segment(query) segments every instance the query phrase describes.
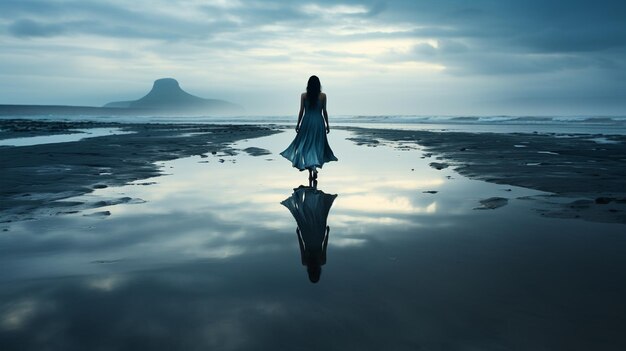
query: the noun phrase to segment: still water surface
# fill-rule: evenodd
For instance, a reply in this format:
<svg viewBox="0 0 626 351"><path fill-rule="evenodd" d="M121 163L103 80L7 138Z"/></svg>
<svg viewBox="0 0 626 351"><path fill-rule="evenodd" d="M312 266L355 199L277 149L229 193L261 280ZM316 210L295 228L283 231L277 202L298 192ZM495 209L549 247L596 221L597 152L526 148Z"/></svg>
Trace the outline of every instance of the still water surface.
<svg viewBox="0 0 626 351"><path fill-rule="evenodd" d="M101 189L83 199L130 197L146 201L14 224L0 236L0 350L182 349L187 350L344 350L348 349L389 350L622 349L626 344L626 308L622 297L626 295L626 239L623 226L543 218L532 211L532 200L517 199L540 192L470 180L449 169L433 170L415 145L359 146L346 139L350 133L334 129L329 140L339 160L323 167L316 190L297 187L308 185L306 172L300 173L278 154L293 138L292 130L280 134L236 143L234 148L260 147L271 151L269 155L251 156L242 151L236 157L222 154L182 159L160 163L166 175L118 188ZM509 205L493 210L477 210L480 200L494 196L509 197ZM285 204L290 198L305 207L310 229ZM321 269L318 283L312 283L305 263L314 260ZM330 196L334 201L312 201ZM111 216L97 214L107 209Z"/></svg>
<svg viewBox="0 0 626 351"><path fill-rule="evenodd" d="M75 142L86 138L90 138L111 135L130 134L131 132L122 130L118 128L86 128L84 129L76 129L73 133L69 134L44 135L40 136L25 137L4 139L0 140L0 146L26 146L44 144L67 142Z"/></svg>

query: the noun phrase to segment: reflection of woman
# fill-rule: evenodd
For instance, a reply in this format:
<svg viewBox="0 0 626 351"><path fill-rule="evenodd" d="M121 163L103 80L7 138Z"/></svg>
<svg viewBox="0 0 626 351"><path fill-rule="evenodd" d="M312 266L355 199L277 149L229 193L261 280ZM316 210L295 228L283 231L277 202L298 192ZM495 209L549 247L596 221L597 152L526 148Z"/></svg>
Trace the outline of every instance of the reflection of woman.
<svg viewBox="0 0 626 351"><path fill-rule="evenodd" d="M299 186L301 187L294 189L293 195L280 203L287 207L297 222L297 233L301 254L302 264L307 266L307 271L311 282L315 283L320 280L321 270L321 266L326 263L326 250L328 242L329 228L327 225L327 217L334 201L337 195L329 195L313 187Z"/></svg>
<svg viewBox="0 0 626 351"><path fill-rule="evenodd" d="M330 132L326 107L326 94L321 92L321 85L318 76L311 76L308 81L306 92L301 95L300 102L300 109L296 129L297 134L292 143L280 154L292 162L293 167L298 168L301 172L306 168L309 172L309 180L317 179L317 168L321 168L325 162L334 161L338 161L329 145L326 134Z"/></svg>

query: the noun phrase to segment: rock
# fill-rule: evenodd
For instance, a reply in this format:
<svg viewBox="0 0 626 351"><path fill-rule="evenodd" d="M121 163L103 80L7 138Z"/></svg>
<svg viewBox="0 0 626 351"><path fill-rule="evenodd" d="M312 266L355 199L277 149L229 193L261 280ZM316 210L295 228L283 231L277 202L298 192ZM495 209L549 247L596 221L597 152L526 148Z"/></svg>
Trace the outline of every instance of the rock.
<svg viewBox="0 0 626 351"><path fill-rule="evenodd" d="M252 156L257 156L268 155L272 153L268 150L262 148L254 147L249 147L243 150Z"/></svg>
<svg viewBox="0 0 626 351"><path fill-rule="evenodd" d="M136 204L145 203L145 201L141 199L137 198L125 197L120 198L105 200L98 201L92 204L91 207L95 208L99 207L112 206L122 204Z"/></svg>
<svg viewBox="0 0 626 351"><path fill-rule="evenodd" d="M504 206L508 204L508 199L499 197L490 197L492 198L485 199L480 201L481 206L474 209L495 209Z"/></svg>
<svg viewBox="0 0 626 351"><path fill-rule="evenodd" d="M571 202L568 206L569 208L576 209L585 209L590 207L594 202L590 200L580 199L582 200L578 200Z"/></svg>
<svg viewBox="0 0 626 351"><path fill-rule="evenodd" d="M431 165L429 166L438 170L441 170L449 167L450 166L446 163L442 162L432 162L428 165Z"/></svg>
<svg viewBox="0 0 626 351"><path fill-rule="evenodd" d="M599 197L595 199L595 203L598 204L608 204L616 199L612 198L606 197Z"/></svg>
<svg viewBox="0 0 626 351"><path fill-rule="evenodd" d="M111 212L109 211L98 211L100 212L95 212L90 214L86 214L83 216L87 217L90 217L103 218L107 217L111 215Z"/></svg>

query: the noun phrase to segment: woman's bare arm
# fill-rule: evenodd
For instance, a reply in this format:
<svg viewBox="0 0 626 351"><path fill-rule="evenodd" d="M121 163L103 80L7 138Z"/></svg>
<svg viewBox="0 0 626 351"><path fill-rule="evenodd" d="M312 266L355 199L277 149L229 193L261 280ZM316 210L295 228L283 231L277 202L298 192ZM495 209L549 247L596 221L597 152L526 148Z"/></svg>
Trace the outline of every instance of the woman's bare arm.
<svg viewBox="0 0 626 351"><path fill-rule="evenodd" d="M304 113L304 109L305 93L301 94L300 108L298 116L298 119L296 127L296 132L299 132L300 127L302 119Z"/></svg>
<svg viewBox="0 0 626 351"><path fill-rule="evenodd" d="M330 128L328 119L328 115L326 107L327 98L326 94L323 95L322 108L322 112L324 120L326 127L326 132L328 133L330 132Z"/></svg>

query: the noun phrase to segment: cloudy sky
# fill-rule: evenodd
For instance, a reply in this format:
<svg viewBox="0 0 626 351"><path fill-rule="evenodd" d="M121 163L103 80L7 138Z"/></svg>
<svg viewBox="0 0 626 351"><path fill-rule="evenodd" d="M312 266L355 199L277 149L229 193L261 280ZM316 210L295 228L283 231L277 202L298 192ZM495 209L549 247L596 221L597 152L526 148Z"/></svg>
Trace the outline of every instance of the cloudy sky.
<svg viewBox="0 0 626 351"><path fill-rule="evenodd" d="M328 95L330 114L377 114L462 115L501 114L526 115L626 115L626 1L620 0L518 0L435 0L347 0L343 1L239 0L0 0L0 104L46 104L101 105L110 101L139 98L147 92L156 78L175 77L184 89L197 96L226 99L244 105L251 114L296 114L299 95L311 73L319 76Z"/></svg>

